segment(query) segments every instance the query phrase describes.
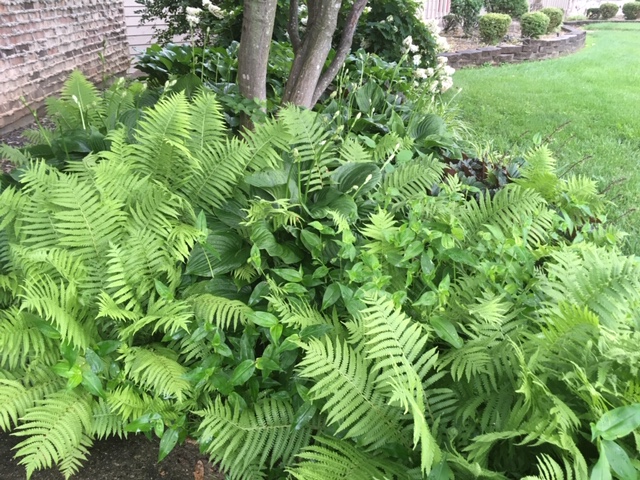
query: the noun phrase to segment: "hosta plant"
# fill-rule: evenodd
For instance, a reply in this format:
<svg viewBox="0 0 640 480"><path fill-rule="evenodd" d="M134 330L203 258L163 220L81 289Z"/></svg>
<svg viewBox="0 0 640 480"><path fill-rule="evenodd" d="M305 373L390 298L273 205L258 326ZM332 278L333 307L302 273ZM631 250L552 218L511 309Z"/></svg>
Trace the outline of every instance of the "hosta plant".
<svg viewBox="0 0 640 480"><path fill-rule="evenodd" d="M229 136L214 96L200 92L190 103L183 94L165 98L141 120L129 144L123 129L110 133L110 150L90 155L61 172L40 160L24 160L21 189L6 187L0 197L0 427L22 438L15 450L29 477L35 470L57 464L67 478L78 470L94 439L136 431L160 436L160 459L189 434L231 479L320 479L581 478L636 474L640 385L637 380L640 265L615 249L615 234L594 221L603 201L591 180L557 177L548 149L530 151L518 181L494 193L480 193L444 173L444 163L422 152L414 138L390 133L359 142L357 135L339 135L316 113L290 108L238 138Z"/></svg>

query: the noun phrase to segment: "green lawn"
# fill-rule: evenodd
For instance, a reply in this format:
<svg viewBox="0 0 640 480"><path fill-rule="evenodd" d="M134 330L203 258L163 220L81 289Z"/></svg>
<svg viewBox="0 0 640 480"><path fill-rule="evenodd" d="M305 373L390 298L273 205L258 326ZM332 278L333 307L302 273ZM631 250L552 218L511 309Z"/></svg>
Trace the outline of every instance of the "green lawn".
<svg viewBox="0 0 640 480"><path fill-rule="evenodd" d="M599 180L604 190L613 182L621 181L607 190L607 195L617 203L608 216L629 233L629 249L640 254L640 60L640 24L608 24L590 25L585 48L576 54L558 59L512 65L460 70L454 76L454 86L462 88L453 101L460 107L463 117L477 133L480 138L492 138L497 149L508 150L515 144L525 144L537 133L547 136L565 122L571 122L553 136L550 146L555 152L561 167L579 162L573 171L587 174Z"/></svg>

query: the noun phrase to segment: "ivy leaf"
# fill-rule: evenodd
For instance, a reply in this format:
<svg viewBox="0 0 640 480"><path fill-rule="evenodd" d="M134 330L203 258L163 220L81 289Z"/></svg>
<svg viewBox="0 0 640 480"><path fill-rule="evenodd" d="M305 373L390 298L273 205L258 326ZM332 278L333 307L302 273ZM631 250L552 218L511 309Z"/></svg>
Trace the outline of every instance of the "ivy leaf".
<svg viewBox="0 0 640 480"><path fill-rule="evenodd" d="M599 436L605 440L614 440L627 435L636 429L640 427L640 403L634 404L614 409L604 414L595 426L593 432L594 436Z"/></svg>
<svg viewBox="0 0 640 480"><path fill-rule="evenodd" d="M179 436L179 432L174 429L166 429L163 434L160 442L159 449L158 462L162 461L173 449L177 443Z"/></svg>
<svg viewBox="0 0 640 480"><path fill-rule="evenodd" d="M235 386L243 384L250 379L256 369L255 361L251 360L243 360L234 370L229 381L231 385Z"/></svg>

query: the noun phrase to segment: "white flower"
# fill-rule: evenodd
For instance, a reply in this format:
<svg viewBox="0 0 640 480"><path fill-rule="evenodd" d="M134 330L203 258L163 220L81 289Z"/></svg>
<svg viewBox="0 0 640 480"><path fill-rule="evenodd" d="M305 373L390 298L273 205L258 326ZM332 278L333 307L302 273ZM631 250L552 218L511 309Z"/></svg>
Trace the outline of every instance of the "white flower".
<svg viewBox="0 0 640 480"><path fill-rule="evenodd" d="M363 14L367 14L371 12L371 8L372 7L368 6L366 7L365 7L363 12L365 13Z"/></svg>
<svg viewBox="0 0 640 480"><path fill-rule="evenodd" d="M202 5L203 3L203 7L208 8L209 8L210 4L211 6L212 4L211 0L203 0Z"/></svg>
<svg viewBox="0 0 640 480"><path fill-rule="evenodd" d="M402 42L405 47L409 47L409 48L413 45L413 41L412 36L407 36Z"/></svg>
<svg viewBox="0 0 640 480"><path fill-rule="evenodd" d="M415 53L419 51L419 46L415 45L411 45L410 44L409 49L412 53Z"/></svg>
<svg viewBox="0 0 640 480"><path fill-rule="evenodd" d="M215 5L211 4L210 3L208 7L207 7L209 12L216 17L220 19L224 18L224 14L225 12L219 7Z"/></svg>
<svg viewBox="0 0 640 480"><path fill-rule="evenodd" d="M449 76L453 75L454 74L456 70L454 68L447 65L444 68L444 73Z"/></svg>
<svg viewBox="0 0 640 480"><path fill-rule="evenodd" d="M390 16L386 17L386 21L390 23L393 23L394 19L393 15L388 15Z"/></svg>
<svg viewBox="0 0 640 480"><path fill-rule="evenodd" d="M414 72L414 76L417 78L421 79L425 79L428 78L429 75L428 74L427 69L421 68L417 68Z"/></svg>
<svg viewBox="0 0 640 480"><path fill-rule="evenodd" d="M438 64L442 65L448 63L448 58L443 56L438 56L437 59Z"/></svg>
<svg viewBox="0 0 640 480"><path fill-rule="evenodd" d="M200 8L186 7L186 13L187 15L198 16L202 13L202 10Z"/></svg>
<svg viewBox="0 0 640 480"><path fill-rule="evenodd" d="M198 8L188 7L186 7L186 19L190 26L193 27L199 23L200 19L200 15L202 12L202 10Z"/></svg>
<svg viewBox="0 0 640 480"><path fill-rule="evenodd" d="M426 72L427 77L430 77L434 75L434 69L432 68L428 68L427 67Z"/></svg>
<svg viewBox="0 0 640 480"><path fill-rule="evenodd" d="M445 37L437 37L436 40L436 49L439 51L445 51L449 49L449 45Z"/></svg>
<svg viewBox="0 0 640 480"><path fill-rule="evenodd" d="M453 80L449 77L441 81L440 88L440 93L443 93L449 89L453 86Z"/></svg>
<svg viewBox="0 0 640 480"><path fill-rule="evenodd" d="M413 64L416 66L420 65L422 59L421 55L417 54L418 55L414 55L412 59Z"/></svg>

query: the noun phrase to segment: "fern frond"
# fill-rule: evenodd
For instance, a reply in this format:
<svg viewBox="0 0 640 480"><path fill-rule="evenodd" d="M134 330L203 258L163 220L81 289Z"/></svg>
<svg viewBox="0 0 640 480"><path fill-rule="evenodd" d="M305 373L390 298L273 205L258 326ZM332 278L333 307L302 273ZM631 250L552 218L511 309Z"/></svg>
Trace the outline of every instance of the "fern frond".
<svg viewBox="0 0 640 480"><path fill-rule="evenodd" d="M371 153L364 148L359 142L352 137L348 137L341 146L340 151L340 157L347 163L367 163L372 162L373 159Z"/></svg>
<svg viewBox="0 0 640 480"><path fill-rule="evenodd" d="M193 306L196 319L215 324L219 328L226 330L231 329L236 330L239 325L245 325L248 320L247 315L251 313L252 309L242 302L237 300L231 300L209 294L202 294L204 295L192 296L188 300Z"/></svg>
<svg viewBox="0 0 640 480"><path fill-rule="evenodd" d="M396 226L396 222L391 214L383 210L380 210L369 217L368 222L360 231L362 235L370 239L380 242L389 242L392 236L398 231L398 227Z"/></svg>
<svg viewBox="0 0 640 480"><path fill-rule="evenodd" d="M135 318L131 324L119 331L119 336L122 340L131 339L140 331L144 329L148 326L154 326L150 330L151 334L161 331L172 336L181 331L188 332L190 322L193 316L190 305L186 302L177 300L169 301L162 299L154 300L150 298L147 310L146 315Z"/></svg>
<svg viewBox="0 0 640 480"><path fill-rule="evenodd" d="M188 143L189 148L192 154L197 157L206 147L222 140L225 135L225 127L223 114L220 105L216 100L214 94L205 90L201 90L192 100L189 121L191 134Z"/></svg>
<svg viewBox="0 0 640 480"><path fill-rule="evenodd" d="M376 383L375 378L377 372L363 356L351 348L347 343L336 340L335 344L327 337L324 341L313 339L304 347L306 354L300 365L300 376L314 379L315 383L308 394L315 400L325 400L321 410L327 414L327 425L336 424L338 432L344 432L344 438L359 437L361 442L366 445L379 446L390 441L401 441L398 411L387 406L383 396L375 387Z"/></svg>
<svg viewBox="0 0 640 480"><path fill-rule="evenodd" d="M614 330L628 323L633 310L640 299L640 266L634 258L621 256L615 253L599 248L586 247L578 249L566 249L551 255L554 261L547 264L547 275L541 279L540 289L549 299L547 311L555 312L558 304L569 303L579 308L586 307L597 315L603 325Z"/></svg>
<svg viewBox="0 0 640 480"><path fill-rule="evenodd" d="M107 392L106 402L107 402L109 411L121 418L124 423L140 417L144 414L151 411L156 412L162 411L166 408L167 404L166 400L151 396L144 392L141 392L131 385L119 386Z"/></svg>
<svg viewBox="0 0 640 480"><path fill-rule="evenodd" d="M304 299L292 297L288 298L279 295L273 294L266 297L271 307L277 312L281 322L285 325L303 329L312 325L332 324L331 320L314 308Z"/></svg>
<svg viewBox="0 0 640 480"><path fill-rule="evenodd" d="M511 184L501 190L492 198L488 192L480 195L479 200L471 198L460 211L460 221L466 232L465 243L476 242L484 231L492 232L492 228L497 229L506 238L522 238L530 245L534 246L544 242L552 228L554 213L547 209L544 199L536 192Z"/></svg>
<svg viewBox="0 0 640 480"><path fill-rule="evenodd" d="M90 432L90 436L100 439L118 435L117 436L121 438L126 435L124 428L125 422L122 416L113 411L108 402L105 399L101 398L96 402L94 402L92 414L92 427Z"/></svg>
<svg viewBox="0 0 640 480"><path fill-rule="evenodd" d="M444 165L433 157L429 156L424 158L414 159L408 162L397 165L396 169L384 176L382 184L382 192L391 197L395 203L400 202L405 202L415 197L426 196L431 189L442 177Z"/></svg>
<svg viewBox="0 0 640 480"><path fill-rule="evenodd" d="M18 420L32 407L39 401L49 395L61 389L64 385L63 379L47 368L37 368L30 372L29 377L23 378L19 381L14 379L4 379L0 378L0 429L7 431L18 425Z"/></svg>
<svg viewBox="0 0 640 480"><path fill-rule="evenodd" d="M165 348L150 349L139 347L122 347L122 358L125 364L124 373L140 386L153 392L157 395L167 398L174 398L181 403L189 393L190 383L185 379L186 369L174 359L174 352Z"/></svg>
<svg viewBox="0 0 640 480"><path fill-rule="evenodd" d="M288 473L298 480L380 480L393 478L398 480L411 478L407 466L384 461L374 456L368 454L349 442L332 438L319 436L314 438L314 444L305 448L296 456L300 459L294 466L287 469Z"/></svg>
<svg viewBox="0 0 640 480"><path fill-rule="evenodd" d="M63 474L68 478L79 469L81 460L85 460L92 441L88 434L91 430L92 418L92 399L87 395L80 395L73 392L64 391L51 394L44 400L38 402L36 406L29 408L22 419L22 423L12 435L28 437L16 446L16 456L22 457L19 463L25 466L28 479L36 469L49 468L54 464L59 464Z"/></svg>
<svg viewBox="0 0 640 480"><path fill-rule="evenodd" d="M201 412L203 420L199 428L199 442L224 471L228 471L232 476L241 477L250 466L261 468L266 465L273 467L279 460L288 463L293 456L309 443L310 435L310 427L295 428L295 412L289 403L274 398L261 400L255 404L254 410L241 411L224 403L218 398L212 406Z"/></svg>
<svg viewBox="0 0 640 480"><path fill-rule="evenodd" d="M136 143L129 148L130 159L134 163L136 171L166 185L180 186L186 184L194 167L194 161L184 145L190 137L189 104L183 92L164 99L157 103L154 109L148 111L144 118L138 124L135 135Z"/></svg>
<svg viewBox="0 0 640 480"><path fill-rule="evenodd" d="M38 323L45 323L27 312L21 312L15 307L0 311L0 367L14 370L19 367L24 369L31 358L38 358L45 363L53 364L57 357L55 345L51 338L44 335Z"/></svg>
<svg viewBox="0 0 640 480"><path fill-rule="evenodd" d="M290 144L294 135L290 129L288 121L282 115L287 109L281 111L281 117L284 120L268 120L257 125L254 131L245 130L242 135L243 140L249 147L249 155L245 163L247 171L259 171L267 169L276 169L280 167L282 163L282 152L291 150Z"/></svg>
<svg viewBox="0 0 640 480"><path fill-rule="evenodd" d="M556 198L560 184L556 171L556 162L550 150L545 144L529 151L525 156L526 163L520 168L520 177L513 181L526 189L531 189L537 192L548 201L552 201Z"/></svg>

